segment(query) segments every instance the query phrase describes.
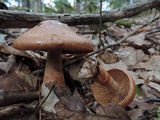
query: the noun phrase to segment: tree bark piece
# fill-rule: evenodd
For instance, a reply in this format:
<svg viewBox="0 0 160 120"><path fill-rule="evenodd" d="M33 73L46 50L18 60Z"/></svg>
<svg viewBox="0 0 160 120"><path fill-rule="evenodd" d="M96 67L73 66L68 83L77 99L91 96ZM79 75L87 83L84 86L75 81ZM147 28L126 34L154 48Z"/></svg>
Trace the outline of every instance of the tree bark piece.
<svg viewBox="0 0 160 120"><path fill-rule="evenodd" d="M32 120L36 120L35 119L34 112L34 108L31 107L31 106L23 104L18 104L16 105L4 107L1 107L0 110L0 119L3 120L31 120L30 118L32 117Z"/></svg>
<svg viewBox="0 0 160 120"><path fill-rule="evenodd" d="M34 26L40 22L41 21L50 19L51 20L57 20L61 22L65 23L72 26L73 25L77 25L94 24L98 24L99 22L99 16L98 12L97 14L50 14L34 13L18 11L4 10L0 10L0 27L3 28L30 28ZM102 13L102 21L103 23L106 22L114 21L118 19L131 17L135 15L139 14L146 10L153 8L159 7L160 5L160 0L149 0L142 2L128 7L117 10L111 11L107 11Z"/></svg>
<svg viewBox="0 0 160 120"><path fill-rule="evenodd" d="M34 92L17 91L6 91L2 89L0 89L0 107L1 107L14 104L23 103L27 103L34 102L32 101L38 100L39 97L38 92L34 91Z"/></svg>

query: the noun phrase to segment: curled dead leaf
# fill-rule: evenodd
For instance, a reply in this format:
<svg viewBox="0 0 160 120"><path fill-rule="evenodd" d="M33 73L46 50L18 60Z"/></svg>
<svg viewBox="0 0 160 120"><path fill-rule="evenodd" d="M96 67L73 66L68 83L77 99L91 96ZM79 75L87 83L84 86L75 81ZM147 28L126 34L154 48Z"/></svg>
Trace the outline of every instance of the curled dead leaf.
<svg viewBox="0 0 160 120"><path fill-rule="evenodd" d="M123 120L121 119L126 120L131 120L127 113L125 109L115 104L111 103L105 106L106 107L100 107L102 106L97 107L96 112L96 114L87 113L81 112L72 111L66 108L65 105L69 103L66 102L68 101L63 98L62 100L55 105L55 109L57 114L57 116L59 119L76 120L94 120L92 119L97 120Z"/></svg>
<svg viewBox="0 0 160 120"><path fill-rule="evenodd" d="M105 64L109 64L114 63L119 61L118 57L116 56L118 55L113 54L111 51L107 50L103 52L102 52L97 56L101 59L102 59Z"/></svg>

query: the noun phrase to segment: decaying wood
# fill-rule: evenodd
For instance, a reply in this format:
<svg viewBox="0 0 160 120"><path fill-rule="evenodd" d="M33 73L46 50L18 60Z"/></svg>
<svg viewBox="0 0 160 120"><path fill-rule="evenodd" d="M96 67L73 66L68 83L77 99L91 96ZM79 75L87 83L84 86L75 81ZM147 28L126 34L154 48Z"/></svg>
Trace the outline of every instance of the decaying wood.
<svg viewBox="0 0 160 120"><path fill-rule="evenodd" d="M0 108L0 119L3 120L23 120L21 119L26 120L30 120L28 119L32 120L35 120L34 112L34 108L33 108L30 106L22 104L18 104L18 105L3 107ZM31 118L33 119L30 119Z"/></svg>
<svg viewBox="0 0 160 120"><path fill-rule="evenodd" d="M51 20L57 20L61 22L66 23L69 25L77 25L94 24L98 24L99 22L99 13L95 14L55 14L49 14L35 13L18 11L4 10L0 10L0 27L3 28L25 28L25 27L29 28L34 26L40 22L41 21L50 19ZM102 20L103 24L105 22L114 21L121 18L126 18L131 17L135 15L139 14L146 10L153 8L159 7L160 5L160 0L148 0L143 2L142 2L128 7L117 10L111 11L107 11L102 13Z"/></svg>
<svg viewBox="0 0 160 120"><path fill-rule="evenodd" d="M23 103L28 103L32 102L36 100L38 100L39 96L38 92L34 91L32 92L18 91L6 91L2 89L0 89L0 99L1 97L0 102L0 107L14 104Z"/></svg>

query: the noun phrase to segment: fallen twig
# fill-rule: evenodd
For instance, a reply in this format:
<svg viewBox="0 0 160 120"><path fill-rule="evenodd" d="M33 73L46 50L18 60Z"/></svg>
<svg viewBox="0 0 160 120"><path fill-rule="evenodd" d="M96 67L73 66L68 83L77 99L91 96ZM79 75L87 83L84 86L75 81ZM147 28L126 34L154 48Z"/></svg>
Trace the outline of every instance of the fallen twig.
<svg viewBox="0 0 160 120"><path fill-rule="evenodd" d="M99 39L102 46L104 47L104 43L102 41L101 36L102 24L102 0L100 0L100 10L99 23Z"/></svg>
<svg viewBox="0 0 160 120"><path fill-rule="evenodd" d="M19 37L18 36L12 33L0 28L0 32L5 34L10 35L15 38Z"/></svg>

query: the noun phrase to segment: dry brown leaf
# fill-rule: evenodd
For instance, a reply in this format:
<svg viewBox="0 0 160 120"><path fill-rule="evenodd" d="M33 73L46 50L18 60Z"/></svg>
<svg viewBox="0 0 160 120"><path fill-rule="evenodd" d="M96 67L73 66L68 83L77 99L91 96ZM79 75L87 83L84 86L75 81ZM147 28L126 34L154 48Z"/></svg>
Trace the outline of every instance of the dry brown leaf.
<svg viewBox="0 0 160 120"><path fill-rule="evenodd" d="M145 102L138 102L140 101L136 102L134 100L135 108L136 109L129 110L128 113L132 120L146 120L150 119L150 116L152 118L151 112L151 108L149 104Z"/></svg>
<svg viewBox="0 0 160 120"><path fill-rule="evenodd" d="M139 73L139 78L142 78L144 80L148 80L146 79L150 80L152 76L151 77L150 72L154 72L152 71L143 71Z"/></svg>
<svg viewBox="0 0 160 120"><path fill-rule="evenodd" d="M130 120L130 118L127 113L125 109L115 104L109 103L111 104L106 105L106 107L101 107L99 106L96 111L97 111L97 114L91 114L84 112L78 112L72 111L68 109L65 107L68 103L66 99L67 98L61 98L61 101L56 104L54 108L55 108L57 114L57 118L61 119L70 120L123 120L121 119L126 120Z"/></svg>
<svg viewBox="0 0 160 120"><path fill-rule="evenodd" d="M135 51L135 48L126 46L127 47L121 47L115 52L120 59L123 59L127 57Z"/></svg>
<svg viewBox="0 0 160 120"><path fill-rule="evenodd" d="M75 89L72 96L68 98L68 103L66 105L67 108L72 111L81 112L85 112L85 106L83 101L80 95L77 90L78 89Z"/></svg>
<svg viewBox="0 0 160 120"><path fill-rule="evenodd" d="M155 98L160 98L160 91L158 91L159 87L159 85L154 85L153 83L153 86L149 84L148 87L151 88L147 91L150 93L154 95L155 96L157 97ZM158 89L157 90L155 86L157 86Z"/></svg>
<svg viewBox="0 0 160 120"><path fill-rule="evenodd" d="M126 39L128 40L127 41L133 45L142 47L144 45L148 46L152 43L151 42L144 40L145 36L145 33L144 32L130 37Z"/></svg>
<svg viewBox="0 0 160 120"><path fill-rule="evenodd" d="M71 76L73 80L79 80L78 75L82 65L81 63L76 63L69 66L69 73Z"/></svg>
<svg viewBox="0 0 160 120"><path fill-rule="evenodd" d="M116 53L122 60L123 62L127 64L127 66L131 66L140 62L144 60L143 59L145 55L143 51L139 49L136 50L135 48L131 47L127 47L123 48L121 47Z"/></svg>
<svg viewBox="0 0 160 120"><path fill-rule="evenodd" d="M156 83L152 82L147 79L147 81L146 79L144 85L141 86L141 90L143 94L144 97L151 98L158 98L156 97L160 98L160 85Z"/></svg>
<svg viewBox="0 0 160 120"><path fill-rule="evenodd" d="M127 35L128 33L128 31L126 29L120 28L116 26L111 26L108 30L111 32L114 37L116 37L116 39L120 39Z"/></svg>
<svg viewBox="0 0 160 120"><path fill-rule="evenodd" d="M127 119L125 120L130 120L130 118L127 113L125 109L118 105L113 103L108 103L105 107L99 106L98 106L96 110L96 114L102 116L107 116L111 118L109 119L120 119L118 120L122 119L120 120L124 119L123 120Z"/></svg>
<svg viewBox="0 0 160 120"><path fill-rule="evenodd" d="M102 59L105 64L109 64L114 63L119 61L118 57L116 57L118 56L114 54L110 51L108 50L104 50L106 51L100 53L97 57L99 57L99 59Z"/></svg>
<svg viewBox="0 0 160 120"><path fill-rule="evenodd" d="M102 67L106 70L112 69L115 68L125 70L127 70L128 66L123 62L121 60L118 62L110 64L105 64L102 60L98 59L98 61Z"/></svg>
<svg viewBox="0 0 160 120"><path fill-rule="evenodd" d="M26 66L26 70L21 70L19 69L15 71L15 74L18 76L16 77L22 80L22 81L31 86L35 89L37 88L38 76L36 76L32 73L29 71L29 67L28 70Z"/></svg>
<svg viewBox="0 0 160 120"><path fill-rule="evenodd" d="M153 71L160 72L160 61L159 63L160 59L160 56L155 55L151 56L151 58L146 62L141 62L133 66L132 69L142 69L149 70Z"/></svg>
<svg viewBox="0 0 160 120"><path fill-rule="evenodd" d="M145 80L149 80L151 82L159 83L160 85L160 73L156 71L143 71L139 73L139 77Z"/></svg>
<svg viewBox="0 0 160 120"><path fill-rule="evenodd" d="M39 54L35 53L32 51L22 51L12 48L14 47L9 46L5 43L4 42L0 42L0 52L8 54L10 54L14 55L21 56L33 59L36 64L40 67L43 67L44 66L45 58Z"/></svg>
<svg viewBox="0 0 160 120"><path fill-rule="evenodd" d="M13 76L0 76L0 81L1 85L0 83L0 89L3 89L7 91L15 91L24 90L28 91L29 90L33 90L33 88L25 83L25 82L22 81Z"/></svg>
<svg viewBox="0 0 160 120"><path fill-rule="evenodd" d="M155 83L153 82L149 82L149 84L148 85L153 88L160 92L160 84Z"/></svg>
<svg viewBox="0 0 160 120"><path fill-rule="evenodd" d="M0 88L2 89L11 91L22 90L32 90L37 88L38 77L33 74L29 69L29 67L24 64L15 64L17 63L13 64L13 65L8 73L9 74L2 74L0 77L0 83L1 81Z"/></svg>
<svg viewBox="0 0 160 120"><path fill-rule="evenodd" d="M150 93L149 94L150 87L149 89L148 85L145 85L145 84L141 86L142 95L145 97L150 98L155 98L156 96Z"/></svg>

